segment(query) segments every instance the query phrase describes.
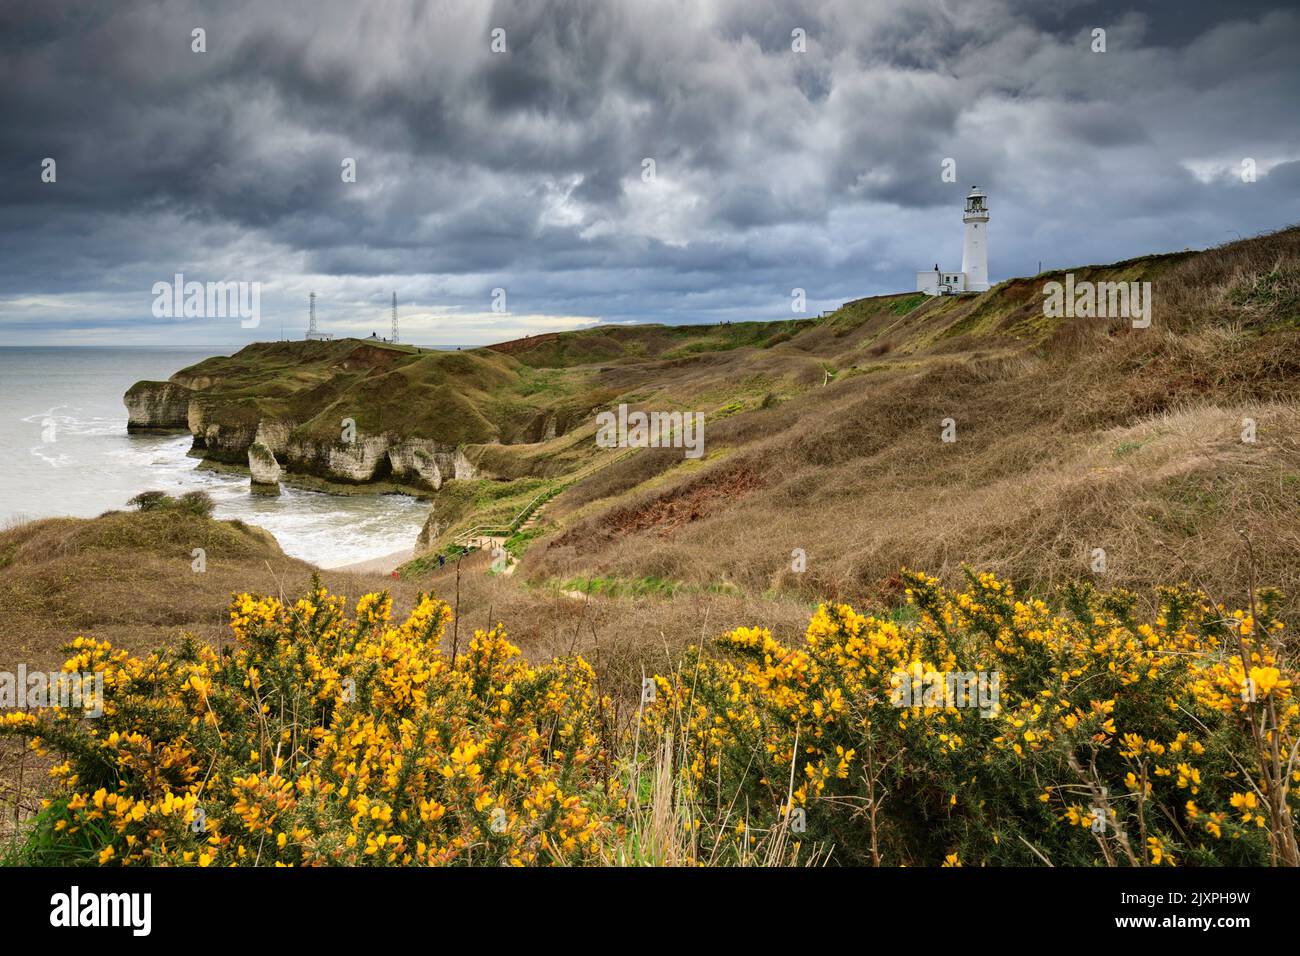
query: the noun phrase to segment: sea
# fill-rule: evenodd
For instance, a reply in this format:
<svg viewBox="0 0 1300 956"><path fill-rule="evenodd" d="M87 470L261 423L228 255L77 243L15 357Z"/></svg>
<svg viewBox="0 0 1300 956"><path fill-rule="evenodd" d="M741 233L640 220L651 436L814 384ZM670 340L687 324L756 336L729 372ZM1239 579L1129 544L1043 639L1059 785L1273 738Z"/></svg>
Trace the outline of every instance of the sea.
<svg viewBox="0 0 1300 956"><path fill-rule="evenodd" d="M138 492L155 488L174 495L195 489L207 492L216 503L215 518L239 519L272 531L286 553L328 569L411 549L428 512L428 504L404 495L336 495L284 486L280 497L253 496L246 476L199 468L201 460L188 456L190 435L128 435L123 393L137 380L165 380L174 372L208 357L212 352L110 347L0 347L0 529L28 519L56 516L90 517L125 505Z"/></svg>

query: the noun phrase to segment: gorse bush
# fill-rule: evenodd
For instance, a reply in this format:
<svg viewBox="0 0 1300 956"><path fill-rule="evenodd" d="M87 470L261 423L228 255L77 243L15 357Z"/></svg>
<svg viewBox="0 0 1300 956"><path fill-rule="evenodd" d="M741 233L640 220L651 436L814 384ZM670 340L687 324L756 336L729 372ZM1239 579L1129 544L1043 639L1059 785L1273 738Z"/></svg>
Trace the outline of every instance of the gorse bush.
<svg viewBox="0 0 1300 956"><path fill-rule="evenodd" d="M215 503L209 494L203 491L194 490L184 493L176 499L178 507L200 517L210 518L215 508Z"/></svg>
<svg viewBox="0 0 1300 956"><path fill-rule="evenodd" d="M128 500L127 504L133 506L142 512L172 510L184 511L205 518L210 518L215 508L215 502L207 492L197 490L186 492L178 497L171 496L161 491L151 490L139 493Z"/></svg>
<svg viewBox="0 0 1300 956"><path fill-rule="evenodd" d="M609 765L596 726L604 705L594 697L592 670L581 658L530 667L499 630L475 633L454 661L439 649L451 612L443 602L423 597L407 621L391 627L388 595L366 595L349 619L342 601L319 586L290 607L273 598L235 597L230 611L237 646L221 651L191 643L140 660L101 642L78 638L67 670L105 672L104 715L96 721L58 710L6 715L7 733L34 734L36 748L66 755L53 771L62 788L37 820L27 848L34 863L273 864L520 864L582 861L611 824L596 808L605 802L602 777Z"/></svg>
<svg viewBox="0 0 1300 956"><path fill-rule="evenodd" d="M724 658L694 654L669 678L659 677L655 703L643 715L649 731L685 736L684 758L699 827L712 808L737 807L734 840L782 830L793 841L830 849L834 861L862 864L1297 864L1293 811L1300 712L1291 691L1295 671L1282 666L1274 639L1282 627L1262 604L1255 613L1226 614L1181 589L1166 590L1156 619L1139 623L1131 594L1097 595L1082 587L1067 591L1068 613L1054 613L1039 600L1017 600L1011 588L988 575L972 576L968 591L952 594L924 575L905 574L908 599L921 614L914 625L862 616L846 605L820 607L799 646L785 646L761 628L738 628L720 641ZM946 695L946 675L971 672L997 693L966 702Z"/></svg>
<svg viewBox="0 0 1300 956"><path fill-rule="evenodd" d="M146 511L157 510L173 500L167 493L157 490L143 491L128 499L127 504L136 508L140 511Z"/></svg>
<svg viewBox="0 0 1300 956"><path fill-rule="evenodd" d="M1297 865L1294 810L1300 711L1267 592L1246 611L1228 612L1181 588L1162 591L1158 614L1141 621L1134 595L1070 588L1057 611L984 574L957 593L920 574L903 573L910 613L873 618L842 604L819 607L798 645L784 645L763 628L740 628L680 660L621 729L591 667L577 657L529 665L499 629L466 636L466 647L445 651L448 605L423 595L405 623L392 624L388 595L366 594L351 613L318 584L294 604L239 594L230 607L235 646L217 649L191 642L143 658L79 637L65 670L104 673L103 717L53 710L7 714L0 729L62 759L53 768L57 786L30 827L20 861L39 864L310 865L324 864L791 863L808 861L885 865Z"/></svg>

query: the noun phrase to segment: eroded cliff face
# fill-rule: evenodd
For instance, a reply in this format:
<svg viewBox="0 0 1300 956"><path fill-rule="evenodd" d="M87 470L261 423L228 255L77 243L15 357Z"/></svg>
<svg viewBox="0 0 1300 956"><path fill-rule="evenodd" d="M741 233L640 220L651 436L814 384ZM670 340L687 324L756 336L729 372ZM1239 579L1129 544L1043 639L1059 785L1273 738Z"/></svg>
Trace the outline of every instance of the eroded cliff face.
<svg viewBox="0 0 1300 956"><path fill-rule="evenodd" d="M188 429L188 413L192 392L184 386L169 382L141 381L132 386L123 397L128 413L128 432L177 431Z"/></svg>
<svg viewBox="0 0 1300 956"><path fill-rule="evenodd" d="M519 377L513 363L488 354L448 354L347 341L311 342L254 343L232 356L215 356L175 373L170 380L137 382L124 396L131 431L189 430L195 457L250 469L255 486L295 480L345 485L381 484L432 494L450 480L495 477L499 468L484 450L495 444L547 440L565 431L554 410L532 406L508 387ZM351 423L341 431L337 422Z"/></svg>
<svg viewBox="0 0 1300 956"><path fill-rule="evenodd" d="M318 474L331 480L353 483L360 483L388 477L388 441L386 437L357 435L353 441L323 444L309 439L290 442L289 459L295 469Z"/></svg>
<svg viewBox="0 0 1300 956"><path fill-rule="evenodd" d="M389 436L357 434L352 441L325 441L311 437L289 433L281 457L289 471L310 475L341 483L362 483L385 480L421 489L438 490L446 479L475 477L476 471L463 454L455 447L424 439L395 440Z"/></svg>
<svg viewBox="0 0 1300 956"><path fill-rule="evenodd" d="M292 422L275 422L263 420L258 423L253 442L263 445L276 456L283 456L287 452L289 436L297 424Z"/></svg>
<svg viewBox="0 0 1300 956"><path fill-rule="evenodd" d="M226 463L241 464L246 462L249 450L257 439L260 423L232 421L212 411L202 399L195 397L189 403L187 415L188 427L194 438L193 449L207 459Z"/></svg>
<svg viewBox="0 0 1300 956"><path fill-rule="evenodd" d="M388 450L389 465L394 479L406 483L435 490L440 489L445 478L462 477L457 474L455 450L428 440L416 439L395 443Z"/></svg>
<svg viewBox="0 0 1300 956"><path fill-rule="evenodd" d="M285 474L299 474L345 484L389 481L419 489L437 491L446 480L479 477L479 471L459 447L426 439L405 439L384 435L357 434L352 442L326 440L303 433L298 421L247 420L244 411L213 404L194 389L172 382L139 382L123 397L128 410L128 430L134 432L189 430L194 439L193 450L205 459L232 464L247 464L256 482L268 484L281 480Z"/></svg>
<svg viewBox="0 0 1300 956"><path fill-rule="evenodd" d="M446 526L445 522L439 518L435 504L430 511L418 535L415 550L417 554L423 554L432 550L438 545L440 537Z"/></svg>

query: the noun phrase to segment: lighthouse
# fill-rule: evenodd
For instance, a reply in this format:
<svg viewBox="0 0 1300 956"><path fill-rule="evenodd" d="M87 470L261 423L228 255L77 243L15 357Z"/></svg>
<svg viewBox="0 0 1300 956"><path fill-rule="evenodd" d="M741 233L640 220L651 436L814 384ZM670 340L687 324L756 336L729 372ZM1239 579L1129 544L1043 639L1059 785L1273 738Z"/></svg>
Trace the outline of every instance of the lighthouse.
<svg viewBox="0 0 1300 956"><path fill-rule="evenodd" d="M986 195L975 186L967 197L963 219L965 230L963 249L962 270L966 277L965 287L967 291L980 292L989 290L987 250L987 225L989 218Z"/></svg>
<svg viewBox="0 0 1300 956"><path fill-rule="evenodd" d="M955 273L939 269L937 263L933 270L917 272L917 290L931 295L947 295L966 292L983 292L989 289L987 257L987 225L989 217L986 196L978 187L974 187L967 197L963 217L965 230L961 271Z"/></svg>

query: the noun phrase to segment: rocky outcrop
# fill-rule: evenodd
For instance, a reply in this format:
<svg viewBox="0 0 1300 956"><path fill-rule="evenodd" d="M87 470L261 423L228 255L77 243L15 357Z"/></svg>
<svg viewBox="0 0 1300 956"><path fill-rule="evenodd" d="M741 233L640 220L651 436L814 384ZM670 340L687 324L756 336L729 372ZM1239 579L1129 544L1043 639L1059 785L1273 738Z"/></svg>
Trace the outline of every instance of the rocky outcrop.
<svg viewBox="0 0 1300 956"><path fill-rule="evenodd" d="M295 427L295 423L288 422L263 420L258 423L254 436L254 443L263 445L275 455L282 456L286 454L290 435Z"/></svg>
<svg viewBox="0 0 1300 956"><path fill-rule="evenodd" d="M359 435L351 442L329 441L288 433L282 439L283 452L276 452L289 472L311 475L335 482L354 484L387 480L417 488L437 491L447 479L478 477L478 472L461 451L453 447L425 439L393 440L384 435ZM256 434L272 439L264 443L270 448L276 449L274 430L263 423Z"/></svg>
<svg viewBox="0 0 1300 956"><path fill-rule="evenodd" d="M388 440L382 436L359 436L350 442L331 443L325 447L326 477L347 482L365 482L384 477L381 471L387 467Z"/></svg>
<svg viewBox="0 0 1300 956"><path fill-rule="evenodd" d="M281 475L281 468L272 450L265 444L255 441L248 449L248 462L253 490L263 492L272 491L278 494Z"/></svg>
<svg viewBox="0 0 1300 956"><path fill-rule="evenodd" d="M125 394L131 431L188 429L193 439L191 454L216 463L249 467L255 485L270 485L297 476L341 484L390 483L424 492L437 492L447 480L491 477L494 468L480 464L482 442L497 443L500 426L474 403L438 385L446 375L482 374L493 386L507 380L508 374L482 358L422 353L358 343L282 342L253 344L231 357L216 356L174 374L169 382L140 381ZM342 433L331 425L335 407L365 409L367 419L388 424L383 431L367 434L352 426ZM406 384L412 389L411 406L395 401L391 389L375 391L369 380L401 365L413 374L391 383L399 393ZM556 434L555 416L543 412L534 422L539 436Z"/></svg>
<svg viewBox="0 0 1300 956"><path fill-rule="evenodd" d="M188 429L189 407L192 395L191 389L169 382L141 381L132 386L124 395L124 403L128 411L127 432L175 431Z"/></svg>
<svg viewBox="0 0 1300 956"><path fill-rule="evenodd" d="M436 513L436 507L430 509L430 513L426 519L417 538L416 549L416 554L423 554L432 550L437 546L438 540L444 529L444 524Z"/></svg>
<svg viewBox="0 0 1300 956"><path fill-rule="evenodd" d="M387 480L425 490L438 491L445 480L483 477L483 472L457 447L427 439L393 439L386 435L359 435L351 442L324 439L301 433L297 422L268 420L246 421L227 407L215 406L189 389L173 383L140 382L125 395L131 432L189 430L193 437L193 452L208 460L232 464L248 464L255 485L277 486L286 473L302 474L348 485Z"/></svg>
<svg viewBox="0 0 1300 956"><path fill-rule="evenodd" d="M211 415L204 401L197 398L189 403L187 424L194 438L193 450L199 452L205 459L234 464L242 464L246 461L249 449L256 439L258 428L256 424L225 420L218 420Z"/></svg>
<svg viewBox="0 0 1300 956"><path fill-rule="evenodd" d="M432 441L415 439L392 444L387 451L391 473L394 480L419 487L437 490L441 488L445 474L455 477L455 450Z"/></svg>
<svg viewBox="0 0 1300 956"><path fill-rule="evenodd" d="M472 463L471 463L462 450L457 449L454 456L453 473L453 477L458 480L472 479L480 476L480 470Z"/></svg>

